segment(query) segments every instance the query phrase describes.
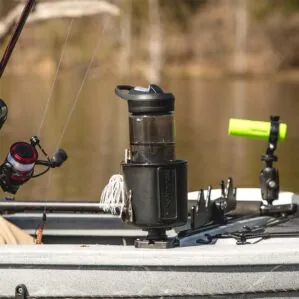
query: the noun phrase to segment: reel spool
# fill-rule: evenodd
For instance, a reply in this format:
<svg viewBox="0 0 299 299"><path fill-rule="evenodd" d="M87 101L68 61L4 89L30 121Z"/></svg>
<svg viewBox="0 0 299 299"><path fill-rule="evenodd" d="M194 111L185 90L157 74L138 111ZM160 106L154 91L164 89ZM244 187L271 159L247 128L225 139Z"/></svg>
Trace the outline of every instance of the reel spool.
<svg viewBox="0 0 299 299"><path fill-rule="evenodd" d="M51 159L48 156L43 148L41 147L39 139L35 136L31 138L30 143L22 142L17 142L13 144L10 148L9 152L6 157L4 162L0 166L0 186L4 192L8 193L7 199L14 199L14 196L17 192L20 186L27 182L32 178L40 176L44 174L51 168L60 167L67 159L67 155L65 151L61 149L58 150ZM47 167L45 170L37 174L34 173L36 165L41 165ZM46 157L46 160L38 160L38 152L36 147L39 147L42 152Z"/></svg>
<svg viewBox="0 0 299 299"><path fill-rule="evenodd" d="M24 142L16 142L11 146L9 151L4 162L0 167L1 179L1 186L3 191L15 194L20 186L26 182L32 177L34 170L35 164L38 158L38 153L34 146L28 143Z"/></svg>

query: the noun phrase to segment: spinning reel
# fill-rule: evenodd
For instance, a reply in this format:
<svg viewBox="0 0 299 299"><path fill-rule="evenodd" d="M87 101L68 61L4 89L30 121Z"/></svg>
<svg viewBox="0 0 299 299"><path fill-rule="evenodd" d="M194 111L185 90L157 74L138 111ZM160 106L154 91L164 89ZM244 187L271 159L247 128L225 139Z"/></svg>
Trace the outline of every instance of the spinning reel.
<svg viewBox="0 0 299 299"><path fill-rule="evenodd" d="M20 186L27 182L32 178L40 176L48 171L49 169L61 166L67 158L67 154L61 149L58 150L51 159L49 157L45 151L41 146L38 138L35 136L30 139L30 143L22 142L17 142L12 145L3 164L0 165L0 185L3 191L9 194L5 199L13 199ZM10 41L7 46L0 63L0 78L2 78L5 69L7 65L24 26L28 17L36 2L36 0L28 0L28 1L24 8ZM0 98L0 130L7 119L8 112L8 108L4 101ZM41 165L46 167L46 170L34 175L35 165ZM38 155L37 146L45 156L47 160L38 160Z"/></svg>
<svg viewBox="0 0 299 299"><path fill-rule="evenodd" d="M9 199L14 199L14 196L17 192L20 186L27 182L32 178L38 177L46 173L49 169L59 167L67 160L67 155L65 151L59 148L51 159L41 145L39 138L35 136L30 139L30 143L24 142L17 142L12 145L4 161L0 166L0 185L3 191L11 195L6 198ZM0 128L2 127L7 118L8 109L3 100L0 100ZM46 169L36 174L35 169L36 164L46 167ZM38 148L46 158L43 160L38 160L38 152Z"/></svg>

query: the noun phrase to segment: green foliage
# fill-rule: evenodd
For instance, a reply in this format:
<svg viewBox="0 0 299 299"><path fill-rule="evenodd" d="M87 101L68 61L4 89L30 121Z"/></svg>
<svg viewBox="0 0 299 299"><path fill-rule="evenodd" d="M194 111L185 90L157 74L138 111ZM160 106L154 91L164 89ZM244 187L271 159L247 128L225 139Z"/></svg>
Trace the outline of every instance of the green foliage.
<svg viewBox="0 0 299 299"><path fill-rule="evenodd" d="M159 3L161 14L162 19L166 20L173 25L174 25L183 29L187 28L189 22L189 18L197 12L208 0L160 0ZM135 33L139 33L139 29L148 22L148 1L132 0L133 30L134 28ZM126 2L123 2L124 7L125 9Z"/></svg>
<svg viewBox="0 0 299 299"><path fill-rule="evenodd" d="M262 20L269 16L275 11L280 11L288 15L294 13L299 12L299 0L246 0L249 1L249 8L255 18L259 20Z"/></svg>
<svg viewBox="0 0 299 299"><path fill-rule="evenodd" d="M185 1L179 0L160 0L160 6L162 11L166 18L170 19L173 22L177 25L185 29L188 27L189 19L204 5L209 1L205 0L189 0Z"/></svg>
<svg viewBox="0 0 299 299"><path fill-rule="evenodd" d="M249 8L253 16L258 20L262 20L270 14L273 9L273 1L269 0L262 0L264 1L257 0L253 0L249 2Z"/></svg>
<svg viewBox="0 0 299 299"><path fill-rule="evenodd" d="M284 10L288 13L298 12L299 10L299 1L297 0L287 0L282 2L284 2Z"/></svg>

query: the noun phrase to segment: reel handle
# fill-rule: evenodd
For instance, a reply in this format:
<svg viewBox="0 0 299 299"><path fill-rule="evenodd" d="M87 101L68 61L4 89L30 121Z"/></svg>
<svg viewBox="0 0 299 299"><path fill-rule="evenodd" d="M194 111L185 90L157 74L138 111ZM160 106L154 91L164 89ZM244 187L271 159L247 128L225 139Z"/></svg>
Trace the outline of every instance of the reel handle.
<svg viewBox="0 0 299 299"><path fill-rule="evenodd" d="M57 167L63 166L61 165L67 160L68 156L66 152L62 149L58 149L55 153L51 159L52 168Z"/></svg>
<svg viewBox="0 0 299 299"><path fill-rule="evenodd" d="M66 152L62 149L58 149L55 153L51 159L47 160L38 160L36 161L36 165L38 165L45 166L50 168L54 168L62 166L65 161L67 160L68 156Z"/></svg>

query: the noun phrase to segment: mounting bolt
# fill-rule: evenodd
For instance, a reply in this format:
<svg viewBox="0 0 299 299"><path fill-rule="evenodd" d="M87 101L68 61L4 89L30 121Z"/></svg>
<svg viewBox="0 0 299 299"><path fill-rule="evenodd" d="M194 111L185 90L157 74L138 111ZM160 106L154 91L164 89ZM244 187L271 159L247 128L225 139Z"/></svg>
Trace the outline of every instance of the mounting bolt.
<svg viewBox="0 0 299 299"><path fill-rule="evenodd" d="M19 294L23 294L24 291L22 287L18 287L17 290L17 291Z"/></svg>
<svg viewBox="0 0 299 299"><path fill-rule="evenodd" d="M38 137L36 136L34 136L30 138L30 142L32 146L36 146L40 147L40 141Z"/></svg>
<svg viewBox="0 0 299 299"><path fill-rule="evenodd" d="M15 298L18 299L24 299L28 298L28 292L26 286L23 284L19 284L21 285L16 286L15 291Z"/></svg>
<svg viewBox="0 0 299 299"><path fill-rule="evenodd" d="M275 181L273 181L271 180L268 184L269 187L271 188L275 188L276 186L276 185Z"/></svg>

